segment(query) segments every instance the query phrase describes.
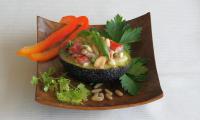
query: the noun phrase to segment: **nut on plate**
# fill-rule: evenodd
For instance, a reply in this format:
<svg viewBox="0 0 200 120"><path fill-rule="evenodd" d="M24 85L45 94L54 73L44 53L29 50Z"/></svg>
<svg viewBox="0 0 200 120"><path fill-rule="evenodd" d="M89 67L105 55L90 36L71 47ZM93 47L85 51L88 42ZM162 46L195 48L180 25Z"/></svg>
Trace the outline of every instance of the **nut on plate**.
<svg viewBox="0 0 200 120"><path fill-rule="evenodd" d="M110 94L108 95L113 95L113 93L108 89L104 89L105 93Z"/></svg>
<svg viewBox="0 0 200 120"><path fill-rule="evenodd" d="M124 95L123 92L119 91L121 90L116 89L115 92L116 95L120 97Z"/></svg>
<svg viewBox="0 0 200 120"><path fill-rule="evenodd" d="M95 93L91 98L92 102L93 101L99 102L104 100L104 94L102 93Z"/></svg>
<svg viewBox="0 0 200 120"><path fill-rule="evenodd" d="M94 93L98 93L102 91L102 89L100 88L96 88L98 89L94 89L90 92Z"/></svg>
<svg viewBox="0 0 200 120"><path fill-rule="evenodd" d="M103 84L104 83L97 83L94 87L94 89L101 87Z"/></svg>
<svg viewBox="0 0 200 120"><path fill-rule="evenodd" d="M111 95L107 93L106 92L105 97L109 100L113 100L113 99L112 95Z"/></svg>

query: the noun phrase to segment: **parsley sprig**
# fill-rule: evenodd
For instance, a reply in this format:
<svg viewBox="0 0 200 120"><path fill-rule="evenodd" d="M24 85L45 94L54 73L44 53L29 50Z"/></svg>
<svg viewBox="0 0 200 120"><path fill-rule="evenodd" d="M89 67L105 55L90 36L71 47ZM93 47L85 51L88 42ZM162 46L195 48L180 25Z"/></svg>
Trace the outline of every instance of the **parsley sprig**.
<svg viewBox="0 0 200 120"><path fill-rule="evenodd" d="M105 34L102 34L117 42L123 44L125 50L130 51L131 49L131 44L137 42L141 40L141 35L142 29L141 27L131 28L130 24L127 23L125 19L123 19L123 17L119 15L116 15L113 20L107 21L107 23L105 28L105 32L101 32ZM134 58L131 63L131 64L127 73L120 77L122 88L132 95L136 95L138 92L140 87L139 86L138 81L142 81L146 79L148 68L145 66L147 62L144 59L140 58Z"/></svg>
<svg viewBox="0 0 200 120"><path fill-rule="evenodd" d="M107 21L106 28L105 27L105 32L102 32L104 36L109 38L112 39L112 40L117 42L123 44L125 49L129 51L131 47L130 48L130 43L132 43L137 42L141 40L141 35L142 29L141 27L131 28L130 24L127 23L125 19L123 19L123 17L118 14L118 15L115 16L113 20Z"/></svg>
<svg viewBox="0 0 200 120"><path fill-rule="evenodd" d="M146 79L148 68L145 66L147 62L145 61L147 60L137 57L139 58L134 58L127 73L120 77L122 88L123 86L124 90L128 91L128 93L132 95L136 95L138 93L139 87L138 81L142 81Z"/></svg>

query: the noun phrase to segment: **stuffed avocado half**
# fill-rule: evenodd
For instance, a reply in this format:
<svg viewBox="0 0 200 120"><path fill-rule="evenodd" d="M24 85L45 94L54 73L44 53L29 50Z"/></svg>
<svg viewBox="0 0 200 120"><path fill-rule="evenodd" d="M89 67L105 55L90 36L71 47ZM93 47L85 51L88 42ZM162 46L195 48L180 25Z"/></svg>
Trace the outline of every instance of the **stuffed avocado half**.
<svg viewBox="0 0 200 120"><path fill-rule="evenodd" d="M59 55L60 59L63 64L65 69L69 74L79 80L81 80L87 82L105 82L114 80L118 80L123 74L127 72L131 59L129 53L125 50L123 45L109 39L101 36L98 32L94 31L82 31L79 35L78 37L68 44L65 48L61 50Z"/></svg>

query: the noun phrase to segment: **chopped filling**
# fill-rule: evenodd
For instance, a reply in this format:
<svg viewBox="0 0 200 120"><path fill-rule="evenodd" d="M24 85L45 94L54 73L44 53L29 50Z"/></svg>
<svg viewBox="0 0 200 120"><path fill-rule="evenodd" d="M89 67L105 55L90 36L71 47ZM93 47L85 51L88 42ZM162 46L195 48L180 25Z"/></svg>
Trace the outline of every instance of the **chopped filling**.
<svg viewBox="0 0 200 120"><path fill-rule="evenodd" d="M116 67L127 65L129 63L130 57L128 53L123 49L123 45L116 42L107 38L101 37L100 38L98 42L99 42L99 44L95 44L92 37L79 37L74 40L73 41L72 45L66 49L67 53L68 53L65 59L69 62L76 64L76 65L88 68L103 69L111 68ZM107 55L107 57L105 53L109 53Z"/></svg>

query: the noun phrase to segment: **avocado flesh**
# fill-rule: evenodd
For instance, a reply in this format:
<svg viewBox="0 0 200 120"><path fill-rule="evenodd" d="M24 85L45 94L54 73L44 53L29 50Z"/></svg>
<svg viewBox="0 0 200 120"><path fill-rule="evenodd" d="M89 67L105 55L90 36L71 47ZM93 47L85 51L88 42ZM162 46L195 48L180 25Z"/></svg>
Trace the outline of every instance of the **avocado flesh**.
<svg viewBox="0 0 200 120"><path fill-rule="evenodd" d="M119 80L119 79L122 75L126 73L129 67L130 59L130 57L127 52L126 56L127 54L129 60L128 60L122 64L118 64L118 66L117 67L113 67L108 65L106 68L107 69L97 69L92 66L86 67L81 66L81 65L76 63L73 59L66 59L66 55L67 56L69 55L65 52L61 51L60 55L59 55L61 63L63 64L64 68L67 72L69 75L78 80L85 82L94 82L92 83L99 82L109 82Z"/></svg>

